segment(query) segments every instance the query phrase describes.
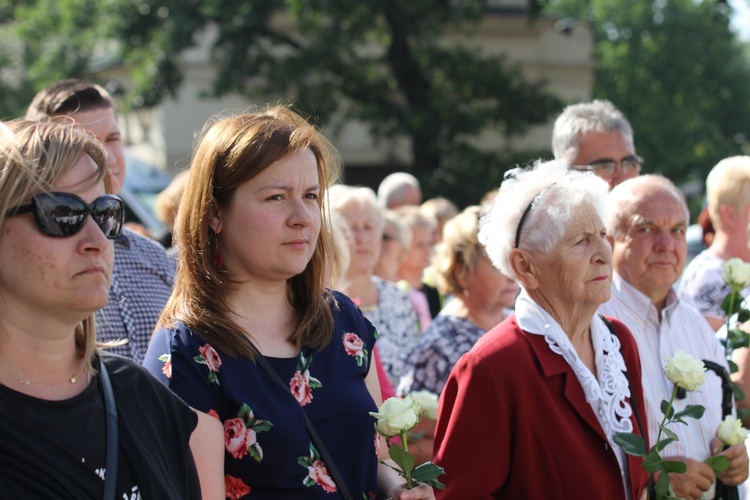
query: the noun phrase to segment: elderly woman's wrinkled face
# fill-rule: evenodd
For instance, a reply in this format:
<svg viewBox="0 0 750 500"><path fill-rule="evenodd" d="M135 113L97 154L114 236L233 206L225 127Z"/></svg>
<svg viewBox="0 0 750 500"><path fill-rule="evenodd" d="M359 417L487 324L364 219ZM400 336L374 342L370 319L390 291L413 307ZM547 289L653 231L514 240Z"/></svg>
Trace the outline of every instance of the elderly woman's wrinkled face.
<svg viewBox="0 0 750 500"><path fill-rule="evenodd" d="M534 263L538 272L539 292L552 302L559 304L570 304L568 312L573 311L582 306L591 306L595 308L610 299L612 274L611 257L611 247L605 236L605 228L595 209L587 204L576 209L565 234L549 253L534 255Z"/></svg>

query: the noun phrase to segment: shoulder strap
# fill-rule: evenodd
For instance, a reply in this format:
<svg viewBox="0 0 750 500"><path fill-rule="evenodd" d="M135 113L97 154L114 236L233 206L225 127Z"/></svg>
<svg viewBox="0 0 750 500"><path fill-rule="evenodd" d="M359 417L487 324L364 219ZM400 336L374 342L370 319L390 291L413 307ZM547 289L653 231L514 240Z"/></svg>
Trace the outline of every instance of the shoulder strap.
<svg viewBox="0 0 750 500"><path fill-rule="evenodd" d="M338 487L340 493L345 500L353 500L347 485L333 459L316 430L312 422L304 409L299 407L304 417L307 430L326 464L326 465ZM258 363L265 372L291 396L294 397L287 386L275 370L260 352L256 349L255 356Z"/></svg>
<svg viewBox="0 0 750 500"><path fill-rule="evenodd" d="M116 493L115 489L117 480L118 460L118 433L117 414L114 396L108 372L100 355L100 373L101 387L104 398L106 413L106 432L107 436L106 445L106 463L103 500L114 500Z"/></svg>
<svg viewBox="0 0 750 500"><path fill-rule="evenodd" d="M633 391L629 376L628 377L627 371L622 371L628 382L629 391L631 395L630 399L630 403L633 410L638 428L640 433L643 438L648 438L648 435L644 433L644 430L641 421L636 400L636 397ZM600 318L604 323L612 335L619 338L615 329L612 323L603 315L599 315Z"/></svg>

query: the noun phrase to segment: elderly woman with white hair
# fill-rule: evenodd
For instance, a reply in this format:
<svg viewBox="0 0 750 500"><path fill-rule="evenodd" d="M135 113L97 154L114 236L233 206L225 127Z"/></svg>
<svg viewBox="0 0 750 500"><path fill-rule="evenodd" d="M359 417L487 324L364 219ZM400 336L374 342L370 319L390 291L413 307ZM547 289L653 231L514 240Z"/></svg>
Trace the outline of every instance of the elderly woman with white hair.
<svg viewBox="0 0 750 500"><path fill-rule="evenodd" d="M612 275L611 251L602 222L608 189L606 182L589 173L570 170L564 162L550 162L509 172L493 204L481 220L479 238L494 266L521 285L522 290L515 304L515 313L483 336L455 366L442 392L435 438L435 461L446 469L445 490L438 492L438 498L588 498L622 500L642 496L648 479L640 459L627 455L612 439L617 432L632 432L642 436L646 428L640 367L635 342L624 324L595 315L599 306L609 299Z"/></svg>

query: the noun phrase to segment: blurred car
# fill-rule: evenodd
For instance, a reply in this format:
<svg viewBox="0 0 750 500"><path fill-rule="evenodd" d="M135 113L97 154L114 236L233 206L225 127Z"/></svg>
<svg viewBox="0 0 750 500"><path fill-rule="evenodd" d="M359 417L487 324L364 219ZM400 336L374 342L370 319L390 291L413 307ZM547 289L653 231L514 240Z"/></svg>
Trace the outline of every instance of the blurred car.
<svg viewBox="0 0 750 500"><path fill-rule="evenodd" d="M139 224L155 239L161 242L169 230L156 216L154 206L157 195L168 186L172 179L166 172L126 152L125 156L126 166L126 174L124 184L119 194L125 204L125 222Z"/></svg>

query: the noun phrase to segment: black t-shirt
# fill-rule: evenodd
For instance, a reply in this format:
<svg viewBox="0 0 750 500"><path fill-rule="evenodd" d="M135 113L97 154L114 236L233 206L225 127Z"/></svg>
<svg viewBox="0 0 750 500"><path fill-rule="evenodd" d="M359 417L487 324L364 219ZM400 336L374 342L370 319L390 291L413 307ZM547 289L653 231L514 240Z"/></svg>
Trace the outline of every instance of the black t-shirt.
<svg viewBox="0 0 750 500"><path fill-rule="evenodd" d="M102 497L104 484L106 447L105 408L98 375L81 394L62 401L48 401L29 396L0 385L0 499L46 498L85 499ZM102 354L112 382L118 416L118 466L116 498L173 499L200 499L200 487L188 439L197 424L197 417L189 407L136 363L128 359L108 354Z"/></svg>

